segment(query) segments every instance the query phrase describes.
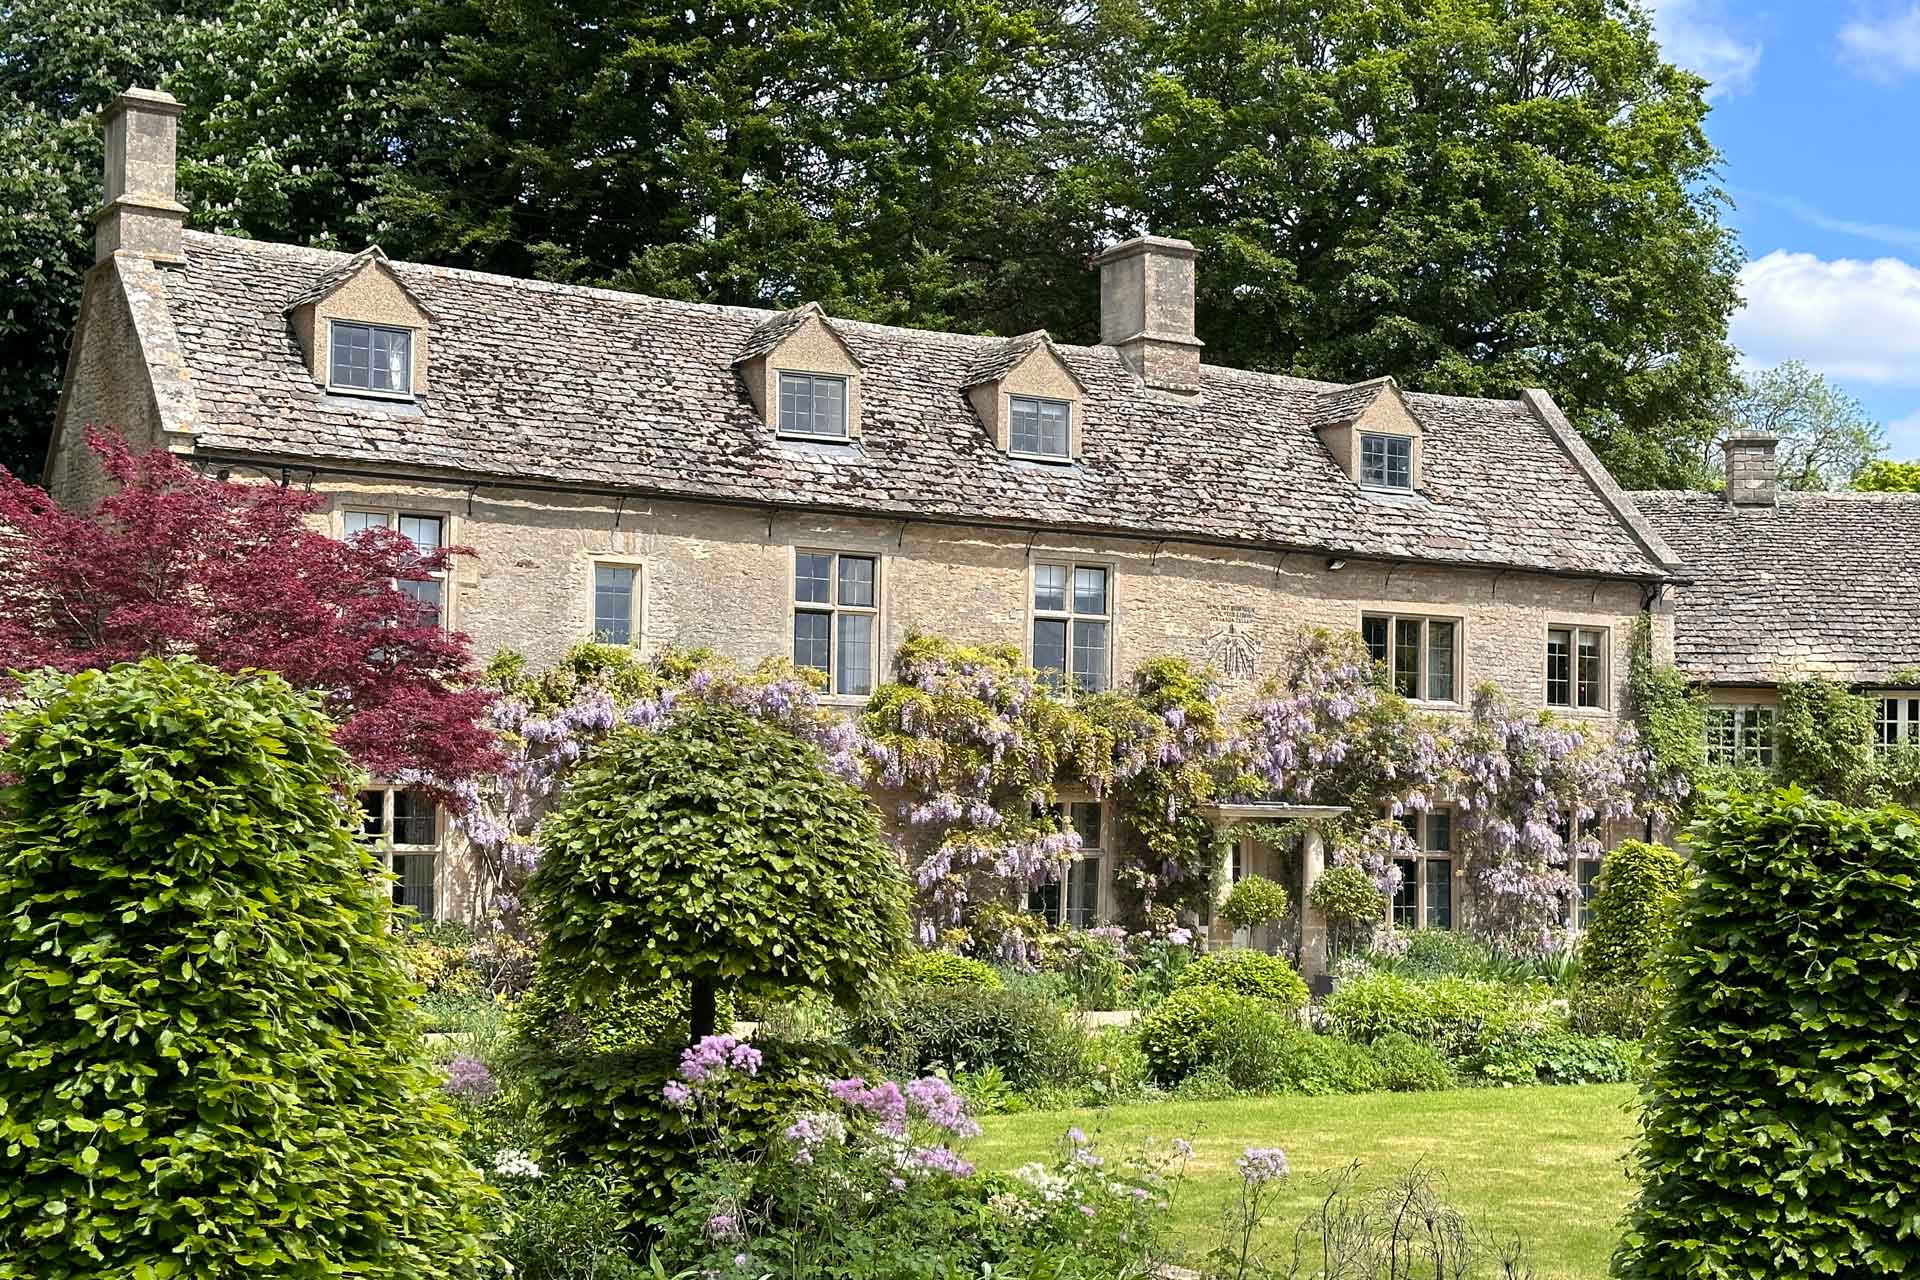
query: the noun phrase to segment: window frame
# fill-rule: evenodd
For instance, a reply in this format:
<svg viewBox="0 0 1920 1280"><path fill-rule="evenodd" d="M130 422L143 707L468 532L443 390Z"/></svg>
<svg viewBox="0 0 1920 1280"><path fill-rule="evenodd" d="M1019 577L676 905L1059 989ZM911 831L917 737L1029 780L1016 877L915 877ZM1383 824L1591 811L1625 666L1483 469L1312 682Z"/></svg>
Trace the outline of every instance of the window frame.
<svg viewBox="0 0 1920 1280"><path fill-rule="evenodd" d="M1738 768L1757 768L1771 772L1777 763L1779 707L1775 704L1755 702L1711 703L1704 708L1704 750L1707 763L1711 765ZM1747 740L1749 734L1757 734L1764 725L1765 742L1750 745ZM1722 738L1720 722L1722 716L1726 717L1724 743L1716 739Z"/></svg>
<svg viewBox="0 0 1920 1280"><path fill-rule="evenodd" d="M433 803L434 840L429 844L403 843L396 840L397 800L402 792L424 793L418 788L372 780L356 790L355 799L361 819L357 838L372 841L387 870L394 878L392 883L393 901L396 906L410 906L426 920L439 919L438 909L441 905L439 887L448 826L444 806ZM417 903L404 902L405 874L399 862L401 858L430 860L426 879L427 905L423 911ZM369 812L364 800L375 793L381 797L380 831L372 834L365 829Z"/></svg>
<svg viewBox="0 0 1920 1280"><path fill-rule="evenodd" d="M1408 493L1416 491L1418 482L1416 453L1419 441L1413 435L1376 431L1356 431L1355 436L1355 479L1364 488L1385 492ZM1382 441L1388 446L1381 472L1383 479L1369 479L1367 456L1367 446L1369 441ZM1396 484L1392 480L1395 445L1404 445L1406 453L1406 484Z"/></svg>
<svg viewBox="0 0 1920 1280"><path fill-rule="evenodd" d="M1410 833L1419 847L1419 853L1412 859L1395 858L1396 863L1412 862L1414 868L1410 883L1403 875L1402 890L1388 897L1385 920L1393 928L1454 930L1459 908L1459 885L1462 880L1462 869L1458 845L1458 825L1453 805L1438 805L1423 811L1410 810L1395 820L1406 826L1412 821ZM1433 907L1429 897L1430 884L1429 863L1447 863L1446 883L1448 887L1445 924L1435 924L1432 920ZM1446 849L1432 848L1434 815L1445 815L1448 835ZM1410 904L1415 922L1410 926L1401 923L1402 906L1401 894L1411 890Z"/></svg>
<svg viewBox="0 0 1920 1280"><path fill-rule="evenodd" d="M1399 626L1403 622L1419 622L1420 628L1417 695L1408 695L1411 701L1442 707L1459 707L1466 704L1461 692L1465 685L1465 621L1463 617L1385 610L1362 610L1360 631L1365 645L1367 624L1371 621L1383 621L1386 625L1387 652L1385 661L1390 688L1400 692L1394 662L1398 647ZM1431 626L1435 623L1453 626L1452 665L1453 688L1451 697L1431 698L1432 657Z"/></svg>
<svg viewBox="0 0 1920 1280"><path fill-rule="evenodd" d="M1071 463L1074 459L1073 436L1075 425L1074 415L1075 405L1073 401L1060 398L1009 392L1006 397L1008 455L1019 459L1051 463ZM1021 400L1036 405L1036 410L1051 405L1059 406L1065 413L1063 445L1062 452L1055 454L1020 449L1015 443L1015 404Z"/></svg>
<svg viewBox="0 0 1920 1280"><path fill-rule="evenodd" d="M789 558L787 578L788 616L788 656L799 666L818 671L822 669L798 662L795 626L800 613L828 616L826 676L829 684L821 699L840 704L864 704L883 681L881 636L884 595L885 557L877 551L844 550L808 545L794 547ZM841 617L858 615L871 619L868 643L868 690L862 694L839 692ZM871 604L865 606L840 604L840 563L843 557L870 561L873 568ZM801 556L826 556L830 559L828 584L830 599L826 602L804 601L799 598L799 564Z"/></svg>
<svg viewBox="0 0 1920 1280"><path fill-rule="evenodd" d="M628 639L622 646L638 651L643 648L645 607L648 593L648 566L645 560L635 557L615 555L591 555L587 562L587 597L588 635L595 643L616 644L622 643L601 640L599 606L599 570L604 568L631 570L634 576L629 604Z"/></svg>
<svg viewBox="0 0 1920 1280"><path fill-rule="evenodd" d="M386 507L363 503L346 503L340 509L339 540L344 542L353 535L345 527L350 516L378 516L385 522L382 527L398 532L403 519L438 521L440 533L439 549L453 544L453 512L420 508ZM395 589L411 596L405 584L417 581L433 581L439 585L439 603L436 623L441 630L453 630L451 620L453 575L449 568L431 572L426 580L390 580Z"/></svg>
<svg viewBox="0 0 1920 1280"><path fill-rule="evenodd" d="M328 316L328 342L324 385L328 393L404 401L416 400L417 372L420 327L351 319L343 316ZM335 353L338 343L339 329L342 325L374 332L405 334L407 338L406 387L401 391L370 387L359 387L338 382L334 378Z"/></svg>
<svg viewBox="0 0 1920 1280"><path fill-rule="evenodd" d="M1541 653L1543 685L1543 705L1556 712L1579 715L1610 714L1613 709L1613 684L1615 671L1612 650L1612 627L1604 625L1549 621L1544 630ZM1552 653L1553 637L1559 631L1568 635L1568 702L1553 701ZM1599 701L1584 704L1580 699L1587 685L1582 669L1582 639L1588 636L1597 636L1599 640L1599 673L1594 684Z"/></svg>
<svg viewBox="0 0 1920 1280"><path fill-rule="evenodd" d="M776 438L841 444L850 443L854 437L852 426L852 379L850 375L795 369L778 369L774 369L773 401L773 416ZM807 379L810 384L827 380L840 385L840 418L838 434L788 428L784 413L785 396L784 388L787 378ZM813 398L811 386L808 397Z"/></svg>
<svg viewBox="0 0 1920 1280"><path fill-rule="evenodd" d="M1061 815L1070 830L1079 830L1074 818L1075 807L1097 809L1097 844L1089 847L1083 843L1057 878L1029 890L1026 901L1027 913L1038 915L1052 928L1091 928L1106 920L1108 837L1108 807L1103 801L1092 797L1075 796L1070 798L1057 798L1051 807ZM1090 885L1093 902L1076 910L1073 900L1077 884L1082 892ZM1050 906L1045 901L1048 889L1058 889ZM1090 878L1086 871L1091 866Z"/></svg>
<svg viewBox="0 0 1920 1280"><path fill-rule="evenodd" d="M1873 719L1874 751L1884 753L1906 746L1920 746L1920 690L1874 689L1864 695L1872 700L1874 708ZM1889 718L1886 713L1890 705L1896 713Z"/></svg>
<svg viewBox="0 0 1920 1280"><path fill-rule="evenodd" d="M1117 573L1111 561L1067 555L1058 557L1041 554L1029 558L1026 587L1027 593L1026 659L1029 664L1053 684L1053 669L1038 667L1035 634L1040 621L1065 623L1063 662L1055 688L1069 698L1078 693L1097 693L1112 689L1116 635ZM1102 681L1098 688L1083 687L1074 671L1076 642L1081 622L1105 627L1105 660ZM1077 576L1080 570L1098 570L1105 575L1105 613L1080 613L1077 608ZM1037 602L1038 571L1043 568L1064 568L1063 604L1060 609L1042 609Z"/></svg>

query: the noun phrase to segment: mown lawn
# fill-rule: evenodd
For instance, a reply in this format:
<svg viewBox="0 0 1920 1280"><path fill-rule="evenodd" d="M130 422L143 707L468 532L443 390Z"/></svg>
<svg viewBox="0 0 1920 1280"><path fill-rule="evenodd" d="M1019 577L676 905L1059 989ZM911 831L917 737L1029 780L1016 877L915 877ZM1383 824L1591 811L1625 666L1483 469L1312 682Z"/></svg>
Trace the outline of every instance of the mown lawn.
<svg viewBox="0 0 1920 1280"><path fill-rule="evenodd" d="M1187 1138L1196 1150L1175 1208L1176 1229L1184 1245L1198 1252L1212 1245L1221 1210L1239 1192L1235 1159L1249 1146L1279 1146L1293 1166L1280 1212L1290 1225L1306 1213L1325 1174L1358 1159L1368 1184L1386 1180L1420 1161L1441 1176L1448 1199L1488 1234L1523 1239L1539 1280L1593 1280L1604 1275L1631 1190L1622 1161L1633 1137L1635 1090L1629 1086L1564 1086L1314 1098L1290 1097L1205 1103L1166 1102L1101 1110L1036 1112L987 1118L969 1153L983 1168L1004 1169L1056 1156L1065 1130L1078 1125L1107 1156L1119 1156L1151 1139Z"/></svg>

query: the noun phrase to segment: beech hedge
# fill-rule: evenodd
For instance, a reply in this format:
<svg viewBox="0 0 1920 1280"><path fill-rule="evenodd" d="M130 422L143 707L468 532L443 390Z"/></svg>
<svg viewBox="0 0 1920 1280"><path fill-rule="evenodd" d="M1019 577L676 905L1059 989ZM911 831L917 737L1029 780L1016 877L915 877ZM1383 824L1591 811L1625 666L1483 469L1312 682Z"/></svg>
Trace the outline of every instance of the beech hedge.
<svg viewBox="0 0 1920 1280"><path fill-rule="evenodd" d="M1690 834L1694 877L1679 909L1667 961L1668 997L1652 1032L1642 1137L1635 1152L1642 1186L1613 1266L1614 1275L1632 1280L1753 1280L1824 1276L1913 1275L1920 1268L1920 981L1920 817L1902 808L1857 809L1818 799L1796 788L1754 795L1728 794L1707 801Z"/></svg>

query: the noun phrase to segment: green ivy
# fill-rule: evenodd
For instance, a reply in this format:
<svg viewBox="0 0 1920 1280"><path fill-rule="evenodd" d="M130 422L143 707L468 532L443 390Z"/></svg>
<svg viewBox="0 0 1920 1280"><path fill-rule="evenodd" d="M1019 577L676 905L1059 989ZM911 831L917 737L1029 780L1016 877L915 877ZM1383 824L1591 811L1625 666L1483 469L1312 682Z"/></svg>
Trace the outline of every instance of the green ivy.
<svg viewBox="0 0 1920 1280"><path fill-rule="evenodd" d="M31 682L0 730L0 1076L0 1276L8 1280L222 1280L227 1277L351 1275L366 1280L457 1280L493 1273L481 1210L486 1191L455 1145L458 1124L434 1074L424 1064L385 876L373 854L353 837L341 799L352 772L315 705L273 674L224 675L186 659L152 660Z"/></svg>
<svg viewBox="0 0 1920 1280"><path fill-rule="evenodd" d="M1850 809L1794 790L1712 798L1690 832L1694 879L1679 909L1668 965L1669 994L1654 1032L1638 1161L1641 1189L1612 1273L1627 1280L1797 1280L1819 1276L1905 1276L1920 1273L1920 1148L1915 1098L1920 1096L1920 926L1913 907L1920 890L1920 817L1902 808Z"/></svg>
<svg viewBox="0 0 1920 1280"><path fill-rule="evenodd" d="M1780 684L1780 708L1776 731L1777 768L1781 779L1832 799L1850 803L1867 798L1873 788L1877 770L1873 742L1873 707L1871 701L1837 682L1822 678L1812 678Z"/></svg>
<svg viewBox="0 0 1920 1280"><path fill-rule="evenodd" d="M1705 698L1699 689L1673 665L1657 663L1653 654L1651 620L1644 614L1635 621L1629 640L1628 663L1628 699L1630 712L1645 747L1651 752L1660 773L1695 784L1705 768ZM1669 795L1674 788L1657 787L1655 792Z"/></svg>

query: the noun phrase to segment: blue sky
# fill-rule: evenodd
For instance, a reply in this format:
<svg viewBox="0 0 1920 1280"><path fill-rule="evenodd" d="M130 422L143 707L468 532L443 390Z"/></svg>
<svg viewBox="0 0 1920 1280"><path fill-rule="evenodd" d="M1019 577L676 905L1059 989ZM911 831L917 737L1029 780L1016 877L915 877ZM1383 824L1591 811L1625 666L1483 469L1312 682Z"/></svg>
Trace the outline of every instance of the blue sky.
<svg viewBox="0 0 1920 1280"><path fill-rule="evenodd" d="M1728 215L1749 258L1741 279L1747 303L1733 322L1733 339L1751 364L1763 366L1799 357L1863 402L1886 428L1889 454L1920 459L1920 0L1646 0L1668 58L1713 81L1708 132L1725 155L1722 181L1737 205Z"/></svg>

